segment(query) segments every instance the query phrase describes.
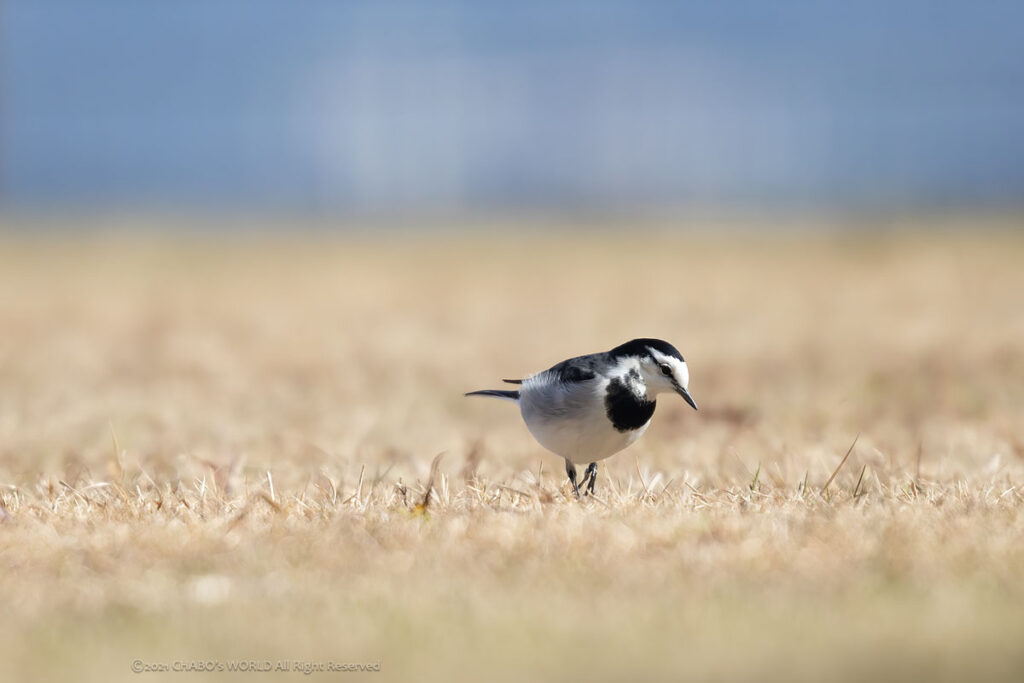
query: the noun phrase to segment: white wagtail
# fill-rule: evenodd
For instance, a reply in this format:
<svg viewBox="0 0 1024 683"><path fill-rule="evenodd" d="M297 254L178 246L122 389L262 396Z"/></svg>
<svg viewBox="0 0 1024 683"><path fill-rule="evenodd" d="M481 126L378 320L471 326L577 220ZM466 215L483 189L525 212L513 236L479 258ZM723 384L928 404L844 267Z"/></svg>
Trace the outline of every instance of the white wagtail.
<svg viewBox="0 0 1024 683"><path fill-rule="evenodd" d="M470 392L466 396L481 395L511 400L518 403L527 428L541 445L565 459L567 476L578 498L581 486L586 486L588 493L594 492L598 461L607 458L634 443L645 431L655 410L657 394L668 392L678 393L695 411L698 407L688 392L689 373L684 358L674 346L662 340L642 338L633 340L607 351L571 358L521 380L502 380L508 383L522 385L519 391L485 390ZM589 463L582 482L578 484L576 464Z"/></svg>

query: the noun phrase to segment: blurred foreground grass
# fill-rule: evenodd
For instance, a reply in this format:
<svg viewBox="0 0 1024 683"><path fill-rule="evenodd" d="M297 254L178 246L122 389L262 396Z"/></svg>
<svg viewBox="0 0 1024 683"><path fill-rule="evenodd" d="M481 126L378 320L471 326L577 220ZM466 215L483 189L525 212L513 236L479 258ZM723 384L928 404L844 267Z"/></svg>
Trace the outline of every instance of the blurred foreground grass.
<svg viewBox="0 0 1024 683"><path fill-rule="evenodd" d="M131 672L130 664L244 660L381 663L380 673L345 673L354 678L522 680L526 671L544 678L741 680L1020 679L1024 674L1024 308L1024 235L949 232L713 237L606 231L591 243L569 234L491 237L120 238L4 239L0 265L0 655L13 681L65 676L87 681L162 677ZM531 440L512 406L460 394L637 336L666 337L687 356L700 412L664 399L644 440L601 466L596 500L566 498L561 464ZM431 460L443 453L427 508L422 511ZM826 491L822 489L858 433L857 445Z"/></svg>

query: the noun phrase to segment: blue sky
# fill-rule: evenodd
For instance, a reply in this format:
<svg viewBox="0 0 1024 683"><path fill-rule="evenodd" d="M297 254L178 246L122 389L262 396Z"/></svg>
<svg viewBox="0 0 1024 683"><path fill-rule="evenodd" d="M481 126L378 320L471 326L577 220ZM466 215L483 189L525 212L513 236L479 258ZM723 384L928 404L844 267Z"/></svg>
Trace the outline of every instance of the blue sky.
<svg viewBox="0 0 1024 683"><path fill-rule="evenodd" d="M0 203L14 207L271 208L305 211L381 211L544 208L924 206L1020 206L1024 186L1024 10L1015 2L634 2L417 3L235 0L6 0L0 28Z"/></svg>

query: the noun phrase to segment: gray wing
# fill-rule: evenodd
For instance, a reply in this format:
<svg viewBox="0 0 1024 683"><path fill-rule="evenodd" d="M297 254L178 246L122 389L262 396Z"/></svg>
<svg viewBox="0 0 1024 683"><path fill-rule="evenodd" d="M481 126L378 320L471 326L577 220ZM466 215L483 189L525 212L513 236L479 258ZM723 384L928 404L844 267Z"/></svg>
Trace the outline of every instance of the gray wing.
<svg viewBox="0 0 1024 683"><path fill-rule="evenodd" d="M594 355L575 358L564 361L528 379L521 393L524 403L524 410L546 418L557 417L581 418L594 410L595 402L600 405L598 393L604 379L598 369L601 364L601 359Z"/></svg>
<svg viewBox="0 0 1024 683"><path fill-rule="evenodd" d="M546 370L543 374L549 376L551 381L567 384L586 382L594 379L600 374L599 369L603 362L607 364L602 354L592 354L565 360Z"/></svg>

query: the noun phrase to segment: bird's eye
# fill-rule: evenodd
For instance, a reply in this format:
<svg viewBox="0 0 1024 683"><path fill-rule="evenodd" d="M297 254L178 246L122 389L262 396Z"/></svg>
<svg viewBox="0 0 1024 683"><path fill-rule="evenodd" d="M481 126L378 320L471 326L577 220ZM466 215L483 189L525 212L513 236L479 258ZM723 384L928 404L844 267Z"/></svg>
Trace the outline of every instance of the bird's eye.
<svg viewBox="0 0 1024 683"><path fill-rule="evenodd" d="M667 364L662 364L660 367L662 374L666 376L672 376L672 368Z"/></svg>

